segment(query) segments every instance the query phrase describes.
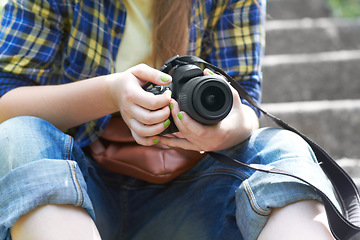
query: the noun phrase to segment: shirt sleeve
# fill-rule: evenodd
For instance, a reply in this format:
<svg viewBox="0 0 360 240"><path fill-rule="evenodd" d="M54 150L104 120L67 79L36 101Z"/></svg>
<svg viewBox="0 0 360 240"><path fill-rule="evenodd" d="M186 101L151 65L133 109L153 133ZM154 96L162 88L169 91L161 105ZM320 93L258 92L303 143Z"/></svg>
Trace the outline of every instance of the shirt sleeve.
<svg viewBox="0 0 360 240"><path fill-rule="evenodd" d="M3 8L0 29L0 97L9 91L17 87L26 86L49 84L48 80L58 67L55 64L56 55L59 54L57 50L63 38L63 31L64 27L60 13L56 6L48 1L9 1Z"/></svg>
<svg viewBox="0 0 360 240"><path fill-rule="evenodd" d="M253 99L259 104L261 100L261 83L262 79L261 66L261 60L265 43L265 32L264 28L266 12L265 4L265 0L257 0L257 2L252 0L227 0L225 5L222 1L218 1L216 8L212 12L208 25L208 36L211 40L209 45L205 50L207 60L211 63L218 66L223 69L231 76L240 83ZM261 113L247 102L247 101L242 99L243 103L248 105L254 109L259 117Z"/></svg>

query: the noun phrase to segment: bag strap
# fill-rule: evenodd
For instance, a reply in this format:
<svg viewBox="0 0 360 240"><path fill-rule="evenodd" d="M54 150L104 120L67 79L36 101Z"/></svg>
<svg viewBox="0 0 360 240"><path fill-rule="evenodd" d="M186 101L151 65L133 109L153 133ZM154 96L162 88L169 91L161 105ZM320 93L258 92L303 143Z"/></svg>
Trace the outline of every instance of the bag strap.
<svg viewBox="0 0 360 240"><path fill-rule="evenodd" d="M310 145L316 156L324 172L332 183L335 190L343 212L342 214L327 196L319 189L305 180L286 171L265 165L257 164L246 164L225 155L219 152L208 152L209 155L226 164L238 167L245 167L264 172L289 176L300 180L306 183L319 193L325 207L328 219L330 229L334 237L339 240L346 240L360 233L360 202L358 189L351 178L325 151L313 141L290 125L262 109L252 98L241 85L237 82L223 70L209 63L198 57L187 55L185 56L176 56L168 60L160 70L168 74L176 65L193 64L202 64L213 69L225 77L232 87L236 89L240 96L270 119L280 127L293 132L299 135Z"/></svg>

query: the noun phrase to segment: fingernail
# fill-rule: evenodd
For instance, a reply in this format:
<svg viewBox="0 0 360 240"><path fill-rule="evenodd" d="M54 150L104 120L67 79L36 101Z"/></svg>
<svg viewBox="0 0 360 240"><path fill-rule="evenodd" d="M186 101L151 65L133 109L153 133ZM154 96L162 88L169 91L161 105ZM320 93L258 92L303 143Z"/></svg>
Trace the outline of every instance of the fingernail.
<svg viewBox="0 0 360 240"><path fill-rule="evenodd" d="M215 73L211 70L207 68L204 70L211 75L215 75Z"/></svg>
<svg viewBox="0 0 360 240"><path fill-rule="evenodd" d="M167 82L171 79L170 75L165 74L161 76L161 81L163 82Z"/></svg>
<svg viewBox="0 0 360 240"><path fill-rule="evenodd" d="M169 119L164 122L164 127L166 128L170 125L171 121Z"/></svg>
<svg viewBox="0 0 360 240"><path fill-rule="evenodd" d="M168 95L169 93L170 99L172 95L172 91L171 90L167 90L168 94L167 92Z"/></svg>
<svg viewBox="0 0 360 240"><path fill-rule="evenodd" d="M183 119L183 115L180 111L177 115L180 120L182 120Z"/></svg>
<svg viewBox="0 0 360 240"><path fill-rule="evenodd" d="M170 110L174 109L173 108L173 103L171 102L170 101L169 106Z"/></svg>
<svg viewBox="0 0 360 240"><path fill-rule="evenodd" d="M155 144L160 142L157 138L153 140L153 144L154 142Z"/></svg>

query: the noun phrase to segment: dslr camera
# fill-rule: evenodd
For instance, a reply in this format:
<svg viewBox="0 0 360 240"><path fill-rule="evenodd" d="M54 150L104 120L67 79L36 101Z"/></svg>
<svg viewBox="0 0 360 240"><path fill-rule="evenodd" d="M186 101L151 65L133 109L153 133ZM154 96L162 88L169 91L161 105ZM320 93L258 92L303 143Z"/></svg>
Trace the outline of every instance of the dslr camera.
<svg viewBox="0 0 360 240"><path fill-rule="evenodd" d="M180 110L184 111L192 118L198 122L205 125L209 125L218 123L228 115L232 108L233 102L233 98L231 90L228 83L221 77L217 75L204 76L203 71L199 66L192 64L183 64L175 65L170 74L173 80L170 84L165 86L155 85L147 86L146 91L150 92L157 95L163 93L168 89L172 91L172 96L179 104ZM170 119L171 123L169 127L162 132L161 135L165 135L170 133L179 132L173 120L171 114L169 120Z"/></svg>

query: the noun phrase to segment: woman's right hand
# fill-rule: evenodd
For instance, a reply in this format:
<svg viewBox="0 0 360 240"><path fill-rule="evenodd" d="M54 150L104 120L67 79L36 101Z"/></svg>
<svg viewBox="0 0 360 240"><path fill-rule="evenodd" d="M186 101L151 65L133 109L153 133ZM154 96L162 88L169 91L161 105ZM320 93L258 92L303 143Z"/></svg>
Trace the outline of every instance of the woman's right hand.
<svg viewBox="0 0 360 240"><path fill-rule="evenodd" d="M169 105L171 100L171 92L167 90L162 95L155 95L152 93L146 91L142 88L147 82L151 82L157 85L167 85L172 81L171 76L144 64L140 64L131 68L124 72L110 75L108 76L109 88L111 95L112 102L120 112L124 120L130 129L134 138L138 144L149 146L155 144L157 139L156 135L160 134L166 127L170 113Z"/></svg>
<svg viewBox="0 0 360 240"><path fill-rule="evenodd" d="M120 111L125 121L130 128L135 139L139 144L148 145L152 145L156 134L161 133L165 129L164 123L168 118L170 114L169 105L171 97L169 91L161 95L155 95L142 89L142 86L147 82L152 82L159 85L165 85L171 82L170 76L146 65L141 64L131 68L124 72L100 76L66 84L55 85L25 86L16 88L9 91L0 98L0 123L15 116L33 116L41 118L49 122L59 129L64 130L71 128L112 113Z"/></svg>

